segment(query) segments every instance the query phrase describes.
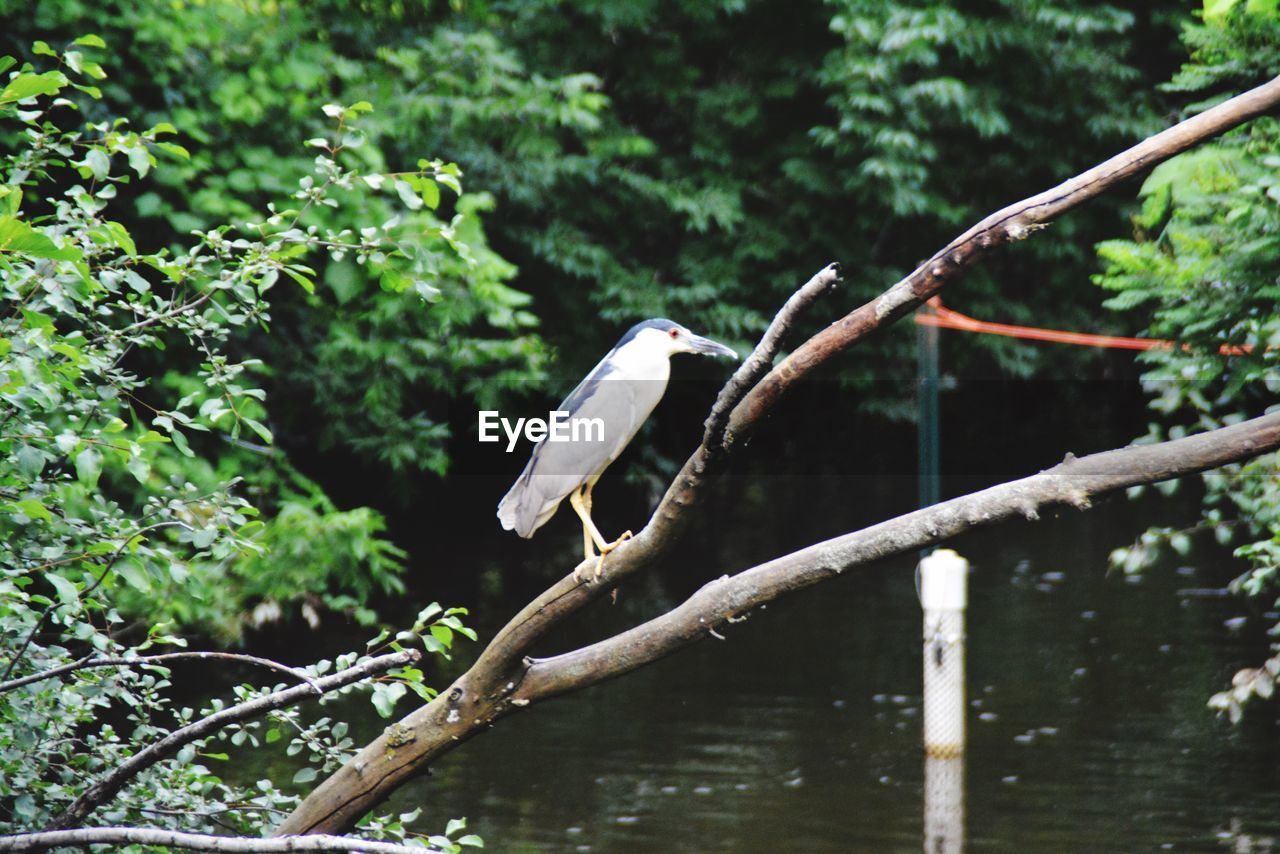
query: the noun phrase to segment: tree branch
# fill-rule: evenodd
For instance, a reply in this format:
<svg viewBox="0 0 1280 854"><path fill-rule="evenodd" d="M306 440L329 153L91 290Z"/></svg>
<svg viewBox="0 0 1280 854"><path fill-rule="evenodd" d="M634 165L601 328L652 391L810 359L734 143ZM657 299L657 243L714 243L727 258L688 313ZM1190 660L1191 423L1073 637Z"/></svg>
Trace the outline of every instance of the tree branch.
<svg viewBox="0 0 1280 854"><path fill-rule="evenodd" d="M420 854L435 850L419 846L326 835L265 839L219 836L166 830L124 827L97 827L68 830L46 831L0 837L0 851L41 851L60 847L98 845L142 845L217 852L279 852L312 851L364 852L370 854Z"/></svg>
<svg viewBox="0 0 1280 854"><path fill-rule="evenodd" d="M322 693L330 692L399 666L414 662L421 656L417 650L407 650L377 657L306 684L282 690L221 710L177 730L143 749L109 772L98 782L84 791L50 826L48 830L60 830L78 826L98 807L110 801L131 779L158 762L175 754L184 745L204 737L232 724L258 717L276 709L288 707L314 696L317 688Z"/></svg>
<svg viewBox="0 0 1280 854"><path fill-rule="evenodd" d="M0 683L0 694L16 688L84 669L111 667L161 666L164 661L195 660L213 660L237 662L274 670L288 675L296 680L310 685L316 694L323 693L312 678L302 671L267 659L245 654L217 652L193 651L160 654L130 658L94 658L87 656L76 661L22 677Z"/></svg>
<svg viewBox="0 0 1280 854"><path fill-rule="evenodd" d="M893 286L809 339L769 373L734 411L729 428L738 433L753 427L764 413L801 378L850 346L913 310L998 247L1023 239L1052 220L1134 176L1148 171L1172 157L1249 120L1280 108L1280 76L1270 81L1181 122L1053 188L1003 208L974 225Z"/></svg>
<svg viewBox="0 0 1280 854"><path fill-rule="evenodd" d="M1280 448L1280 412L1197 435L1152 445L1130 446L1077 459L1069 454L1062 463L1041 473L937 504L806 548L707 584L677 608L630 630L590 646L545 659L524 659L498 699L470 695L455 686L387 731L313 792L279 829L284 833L334 830L352 825L369 807L388 796L404 779L506 716L539 701L622 675L705 637L762 604L875 561L943 541L967 531L1021 517L1034 521L1043 507L1070 506L1086 510L1093 498L1130 487L1182 476L1232 463Z"/></svg>
<svg viewBox="0 0 1280 854"><path fill-rule="evenodd" d="M731 412L769 370L787 335L804 309L820 296L841 282L841 269L838 263L833 262L813 276L807 283L793 293L773 319L763 336L748 358L742 363L719 393L706 421L702 446L715 450L727 450L732 446L733 437L726 429Z"/></svg>
<svg viewBox="0 0 1280 854"><path fill-rule="evenodd" d="M1280 448L1280 412L1197 435L1152 445L1131 446L1076 459L1070 453L1062 463L1041 473L950 500L800 550L755 567L708 583L682 604L648 622L596 644L550 658L530 661L528 672L510 702L523 705L607 680L648 664L745 617L752 610L779 597L887 557L908 553L972 530L1019 517L1035 521L1043 508L1064 505L1087 510L1093 499L1112 492L1208 470Z"/></svg>
<svg viewBox="0 0 1280 854"><path fill-rule="evenodd" d="M691 520L690 510L703 498L708 476L722 468L730 455L705 439L679 471L644 529L610 554L599 583L580 583L568 575L529 603L495 637L472 667L447 690L397 724L394 746L384 733L316 789L280 827L281 834L344 829L429 762L533 699L523 684L537 662L523 656L557 624L631 574L659 561ZM906 314L995 249L1011 241L1022 239L1053 218L1088 201L1111 187L1241 123L1275 109L1280 103L1280 77L1161 132L1058 186L992 214L949 243L921 267L876 298L810 338L766 374L733 408L724 429L737 448L796 381L840 352ZM737 374L721 396L737 394ZM713 441L718 430L707 429L706 437Z"/></svg>

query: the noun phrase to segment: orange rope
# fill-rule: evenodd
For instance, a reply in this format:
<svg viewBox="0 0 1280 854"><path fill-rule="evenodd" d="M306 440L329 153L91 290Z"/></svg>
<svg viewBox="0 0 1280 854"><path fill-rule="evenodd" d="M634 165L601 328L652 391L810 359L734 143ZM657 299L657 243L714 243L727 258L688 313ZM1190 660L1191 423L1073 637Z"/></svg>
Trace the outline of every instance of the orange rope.
<svg viewBox="0 0 1280 854"><path fill-rule="evenodd" d="M1166 340L1125 337L1073 332L982 321L944 307L939 297L932 297L927 304L933 312L918 312L913 316L917 324L977 333L1082 346L1143 351L1155 349L1172 349L1176 343ZM1222 345L1218 351L1224 355L1244 355L1252 352L1252 345Z"/></svg>

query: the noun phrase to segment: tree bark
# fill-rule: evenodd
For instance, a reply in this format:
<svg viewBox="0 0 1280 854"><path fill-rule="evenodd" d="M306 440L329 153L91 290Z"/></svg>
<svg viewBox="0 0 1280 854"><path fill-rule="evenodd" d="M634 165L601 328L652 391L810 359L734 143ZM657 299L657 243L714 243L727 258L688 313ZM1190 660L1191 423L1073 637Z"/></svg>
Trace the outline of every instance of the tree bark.
<svg viewBox="0 0 1280 854"><path fill-rule="evenodd" d="M432 702L406 716L311 793L279 829L280 834L344 830L430 762L487 728L497 719L539 700L631 670L702 636L724 620L773 597L884 556L939 541L964 529L1018 515L1033 515L1042 504L1085 504L1091 496L1122 488L1116 475L1089 468L1120 461L1148 461L1137 449L1123 449L1124 458L1095 455L1088 467L1068 461L1050 473L1018 481L894 520L796 553L710 585L671 613L601 643L539 662L525 657L533 645L559 623L633 573L659 563L687 525L710 476L719 470L795 383L850 346L905 315L1001 245L1027 237L1050 220L1207 139L1280 106L1279 77L1162 132L1058 186L1000 210L977 223L884 293L813 336L743 393L745 364L720 397L739 398L725 423L721 406L712 412L703 441L673 481L645 528L609 555L600 583L578 582L568 575L532 601L496 635L472 668ZM1231 440L1237 454L1179 468L1171 455L1160 457L1145 479L1129 480L1125 485L1151 482L1217 465L1275 448L1275 420L1251 421L1245 431L1207 433L1209 443ZM773 359L778 338L767 333L753 355ZM757 370L761 359L748 359Z"/></svg>

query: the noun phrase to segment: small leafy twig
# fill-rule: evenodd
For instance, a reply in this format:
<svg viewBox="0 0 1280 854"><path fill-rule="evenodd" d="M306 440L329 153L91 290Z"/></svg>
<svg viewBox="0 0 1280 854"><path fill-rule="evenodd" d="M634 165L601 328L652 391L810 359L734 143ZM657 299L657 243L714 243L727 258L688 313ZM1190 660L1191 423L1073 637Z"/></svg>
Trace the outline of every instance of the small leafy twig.
<svg viewBox="0 0 1280 854"><path fill-rule="evenodd" d="M282 690L218 711L173 732L143 749L112 770L102 779L85 790L50 826L49 830L62 830L77 826L98 807L108 802L132 779L146 769L177 752L181 747L235 723L259 717L273 710L293 705L314 695L313 688L328 693L390 669L414 662L421 656L416 650L405 650L400 652L374 658L305 685Z"/></svg>
<svg viewBox="0 0 1280 854"><path fill-rule="evenodd" d="M87 656L77 661L19 678L0 683L0 694L24 685L85 669L111 667L128 667L153 666L165 661L190 660L220 660L249 664L281 672L309 685L317 695L323 693L314 680L301 670L267 659L245 654L219 652L191 651L160 654L133 658L103 658L97 659Z"/></svg>

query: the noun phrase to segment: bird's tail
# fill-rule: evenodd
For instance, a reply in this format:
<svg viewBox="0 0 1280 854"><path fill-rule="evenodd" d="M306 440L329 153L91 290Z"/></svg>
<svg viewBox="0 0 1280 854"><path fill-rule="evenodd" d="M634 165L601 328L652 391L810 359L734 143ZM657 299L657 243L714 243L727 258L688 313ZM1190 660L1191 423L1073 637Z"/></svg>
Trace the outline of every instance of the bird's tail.
<svg viewBox="0 0 1280 854"><path fill-rule="evenodd" d="M537 517L541 508L539 497L531 494L529 473L526 469L516 481L508 492L499 503L496 515L505 530L513 530L523 538L530 538L536 528Z"/></svg>

